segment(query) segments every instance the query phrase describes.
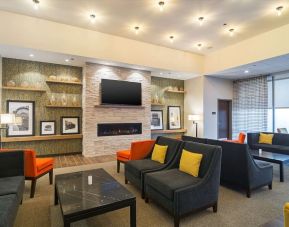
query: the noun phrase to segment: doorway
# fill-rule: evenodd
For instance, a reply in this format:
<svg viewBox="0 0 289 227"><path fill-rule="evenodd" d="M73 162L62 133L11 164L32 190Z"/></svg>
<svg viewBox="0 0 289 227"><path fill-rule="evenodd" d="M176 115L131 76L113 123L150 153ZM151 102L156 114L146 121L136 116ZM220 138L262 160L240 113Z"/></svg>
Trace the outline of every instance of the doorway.
<svg viewBox="0 0 289 227"><path fill-rule="evenodd" d="M218 100L218 139L232 139L232 100Z"/></svg>

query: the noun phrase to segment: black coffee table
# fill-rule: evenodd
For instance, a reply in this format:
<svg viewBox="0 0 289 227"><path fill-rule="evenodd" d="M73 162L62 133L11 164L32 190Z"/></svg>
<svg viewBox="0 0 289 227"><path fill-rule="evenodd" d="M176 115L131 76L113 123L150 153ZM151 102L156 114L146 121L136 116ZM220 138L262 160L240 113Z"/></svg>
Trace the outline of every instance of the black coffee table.
<svg viewBox="0 0 289 227"><path fill-rule="evenodd" d="M91 170L71 173L58 175L55 176L55 205L57 205L59 200L65 227L70 226L70 223L108 212L126 207L130 207L130 227L136 227L136 197L103 169L95 169ZM88 185L88 176L92 176L92 184Z"/></svg>
<svg viewBox="0 0 289 227"><path fill-rule="evenodd" d="M255 159L260 160L277 164L279 164L280 168L280 182L284 182L284 164L288 164L289 162L289 155L275 153L264 151L260 152L262 153L260 155L258 150L251 150L252 155L254 158Z"/></svg>

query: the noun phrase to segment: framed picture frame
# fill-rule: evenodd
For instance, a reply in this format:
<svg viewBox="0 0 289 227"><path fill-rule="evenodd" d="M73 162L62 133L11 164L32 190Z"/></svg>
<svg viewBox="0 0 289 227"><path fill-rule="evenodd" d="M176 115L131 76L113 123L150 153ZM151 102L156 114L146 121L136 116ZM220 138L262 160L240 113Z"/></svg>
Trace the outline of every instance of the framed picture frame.
<svg viewBox="0 0 289 227"><path fill-rule="evenodd" d="M150 119L151 125L151 130L162 130L164 129L163 124L163 111L161 110L151 110L151 115Z"/></svg>
<svg viewBox="0 0 289 227"><path fill-rule="evenodd" d="M80 132L80 117L74 116L62 116L61 119L61 133L62 135L69 134L79 134Z"/></svg>
<svg viewBox="0 0 289 227"><path fill-rule="evenodd" d="M18 124L8 125L7 132L7 137L13 137L30 136L34 136L35 134L35 102L33 101L12 100L7 100L7 112L10 114L15 114L16 118L21 118L21 124Z"/></svg>
<svg viewBox="0 0 289 227"><path fill-rule="evenodd" d="M168 129L170 130L177 129L181 129L181 107L179 106L168 106Z"/></svg>
<svg viewBox="0 0 289 227"><path fill-rule="evenodd" d="M55 135L56 133L56 121L40 121L40 134L41 136L50 135Z"/></svg>

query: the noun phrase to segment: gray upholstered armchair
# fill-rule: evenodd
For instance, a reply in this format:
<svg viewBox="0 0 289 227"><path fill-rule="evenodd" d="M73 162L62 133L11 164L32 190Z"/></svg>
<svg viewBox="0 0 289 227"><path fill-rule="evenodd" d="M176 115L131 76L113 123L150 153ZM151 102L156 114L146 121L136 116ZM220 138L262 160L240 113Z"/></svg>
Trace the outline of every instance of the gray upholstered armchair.
<svg viewBox="0 0 289 227"><path fill-rule="evenodd" d="M136 186L141 189L142 194L142 198L144 198L144 186L143 182L145 173L150 172L158 171L166 169L172 162L175 158L176 155L179 150L180 146L182 145L182 141L166 137L158 137L155 143L156 144L163 145L167 145L168 147L165 159L165 163L164 164L151 160L152 150L146 158L141 160L136 160L128 161L125 165L125 182L127 185L128 181Z"/></svg>
<svg viewBox="0 0 289 227"><path fill-rule="evenodd" d="M145 197L147 202L151 199L159 204L169 211L174 217L174 223L175 227L179 226L180 218L189 213L202 209L206 209L213 206L213 212L217 212L217 208L219 188L221 165L221 153L222 155L221 147L209 145L190 142L184 142L184 149L191 152L203 154L198 177L195 177L179 170L179 164L182 152L180 151L172 164L166 170L150 173L146 173L144 181L145 187Z"/></svg>

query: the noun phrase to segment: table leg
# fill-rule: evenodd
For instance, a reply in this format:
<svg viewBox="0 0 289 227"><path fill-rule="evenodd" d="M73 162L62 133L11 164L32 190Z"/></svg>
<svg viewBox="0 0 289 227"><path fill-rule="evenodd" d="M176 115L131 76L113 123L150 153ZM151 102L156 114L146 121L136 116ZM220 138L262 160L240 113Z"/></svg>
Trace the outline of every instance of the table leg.
<svg viewBox="0 0 289 227"><path fill-rule="evenodd" d="M134 200L130 206L130 226L132 227L136 227L136 200Z"/></svg>
<svg viewBox="0 0 289 227"><path fill-rule="evenodd" d="M56 185L55 183L54 196L54 205L58 205L58 195Z"/></svg>
<svg viewBox="0 0 289 227"><path fill-rule="evenodd" d="M64 220L64 227L70 227L70 222L68 220Z"/></svg>
<svg viewBox="0 0 289 227"><path fill-rule="evenodd" d="M280 182L284 182L284 168L283 163L280 163Z"/></svg>

